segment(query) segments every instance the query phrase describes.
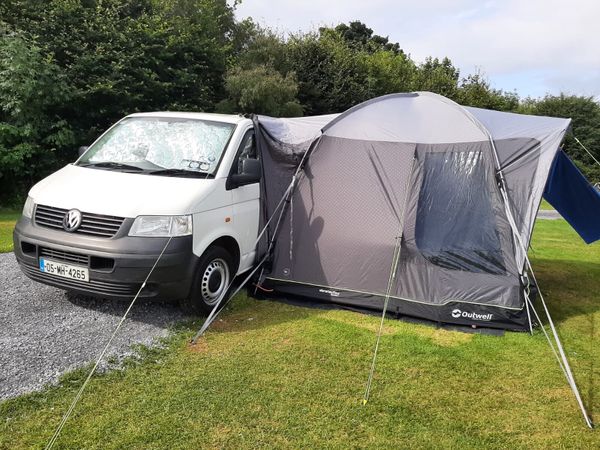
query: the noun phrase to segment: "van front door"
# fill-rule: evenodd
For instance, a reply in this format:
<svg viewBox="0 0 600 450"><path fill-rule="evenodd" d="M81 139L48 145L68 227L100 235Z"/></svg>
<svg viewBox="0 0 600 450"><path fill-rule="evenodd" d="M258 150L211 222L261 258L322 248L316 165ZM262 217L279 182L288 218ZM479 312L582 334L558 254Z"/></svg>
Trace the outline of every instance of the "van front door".
<svg viewBox="0 0 600 450"><path fill-rule="evenodd" d="M256 254L255 242L258 234L260 203L259 205L260 185L258 182L236 186L232 191L233 213L234 226L239 239L240 251L240 261L239 272L243 272L252 266L254 262ZM258 157L256 148L254 130L250 129L246 133L243 138L232 166L231 174L242 173L243 159L257 159Z"/></svg>

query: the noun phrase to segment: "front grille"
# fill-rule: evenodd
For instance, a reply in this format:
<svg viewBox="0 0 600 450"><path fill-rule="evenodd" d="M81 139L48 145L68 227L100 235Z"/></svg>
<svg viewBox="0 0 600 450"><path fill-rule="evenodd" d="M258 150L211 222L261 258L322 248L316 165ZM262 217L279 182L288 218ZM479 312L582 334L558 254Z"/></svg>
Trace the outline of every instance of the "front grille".
<svg viewBox="0 0 600 450"><path fill-rule="evenodd" d="M72 264L82 265L88 267L89 257L86 255L53 249L45 248L40 246L40 251L39 256Z"/></svg>
<svg viewBox="0 0 600 450"><path fill-rule="evenodd" d="M103 215L82 212L82 222L80 226L74 233L82 234L101 237L113 237L119 230L124 220L122 217ZM37 205L34 218L36 225L51 228L63 230L63 219L68 210L66 209L53 207L42 205Z"/></svg>
<svg viewBox="0 0 600 450"><path fill-rule="evenodd" d="M88 282L64 278L42 272L37 267L21 264L21 268L26 275L32 279L64 289L73 289L101 296L133 297L140 288L140 284L134 283L118 283L106 281L92 280Z"/></svg>

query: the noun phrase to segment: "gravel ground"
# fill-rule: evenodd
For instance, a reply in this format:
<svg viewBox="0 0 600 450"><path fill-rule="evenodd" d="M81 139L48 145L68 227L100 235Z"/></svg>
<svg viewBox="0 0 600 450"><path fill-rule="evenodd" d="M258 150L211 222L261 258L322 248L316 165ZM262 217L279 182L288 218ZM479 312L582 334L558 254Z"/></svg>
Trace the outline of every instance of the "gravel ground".
<svg viewBox="0 0 600 450"><path fill-rule="evenodd" d="M0 254L0 361L0 401L42 388L45 384L56 382L60 375L95 360L126 309L128 302L103 300L67 295L64 291L31 281L19 269L13 253ZM131 345L136 344L153 345L159 338L167 336L169 326L187 318L176 305L138 301L113 342L106 358L121 358L132 354Z"/></svg>

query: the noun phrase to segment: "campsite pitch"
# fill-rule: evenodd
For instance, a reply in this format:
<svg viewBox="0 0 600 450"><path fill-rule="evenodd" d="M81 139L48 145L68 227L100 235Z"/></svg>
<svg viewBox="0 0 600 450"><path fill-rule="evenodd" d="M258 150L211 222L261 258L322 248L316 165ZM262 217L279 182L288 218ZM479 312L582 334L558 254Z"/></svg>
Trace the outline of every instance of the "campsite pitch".
<svg viewBox="0 0 600 450"><path fill-rule="evenodd" d="M360 406L379 318L347 311L312 309L239 297L197 346L190 346L188 341L202 321L175 328L164 349L148 350L142 360L128 364L126 368L94 377L70 421L66 426L56 448L326 448L392 448L600 448L600 434L586 428L571 392L540 330L533 335L507 332L503 337L462 333L393 320L386 320L371 399L366 406ZM532 256L586 404L594 417L600 417L600 373L596 364L600 357L598 326L600 322L600 245L585 246L563 220L538 222L534 236ZM43 448L86 374L83 370L67 375L59 387L0 403L0 448Z"/></svg>

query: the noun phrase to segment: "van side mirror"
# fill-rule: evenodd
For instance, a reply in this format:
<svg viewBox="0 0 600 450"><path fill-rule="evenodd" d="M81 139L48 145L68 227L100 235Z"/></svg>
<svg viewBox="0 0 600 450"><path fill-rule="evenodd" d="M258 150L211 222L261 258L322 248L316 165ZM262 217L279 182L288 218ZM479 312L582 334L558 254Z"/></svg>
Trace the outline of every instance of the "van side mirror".
<svg viewBox="0 0 600 450"><path fill-rule="evenodd" d="M241 159L242 169L242 174L232 174L228 180L227 183L226 189L231 189L248 184L259 182L261 177L261 164L259 160L251 158Z"/></svg>
<svg viewBox="0 0 600 450"><path fill-rule="evenodd" d="M89 146L80 146L78 150L78 156L80 157L88 150Z"/></svg>

